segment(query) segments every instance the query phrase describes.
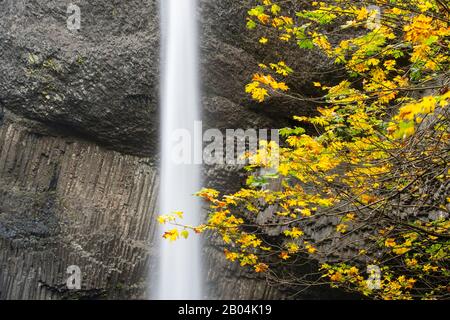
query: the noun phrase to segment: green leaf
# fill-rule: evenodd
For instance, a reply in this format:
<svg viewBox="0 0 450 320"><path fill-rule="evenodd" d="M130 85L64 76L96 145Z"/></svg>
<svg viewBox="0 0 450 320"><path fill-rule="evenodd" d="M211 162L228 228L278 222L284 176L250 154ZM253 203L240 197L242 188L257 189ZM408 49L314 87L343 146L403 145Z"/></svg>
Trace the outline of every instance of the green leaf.
<svg viewBox="0 0 450 320"><path fill-rule="evenodd" d="M247 23L247 28L251 30L251 29L255 29L257 25L253 20L249 19Z"/></svg>
<svg viewBox="0 0 450 320"><path fill-rule="evenodd" d="M335 20L337 16L334 14L330 12L326 12L319 10L313 10L315 11L311 11L297 12L296 14L298 17L307 19L318 23L322 25L327 24L329 24Z"/></svg>
<svg viewBox="0 0 450 320"><path fill-rule="evenodd" d="M255 7L248 11L248 15L251 16L259 16L259 15L264 13L265 11L265 10L264 6L258 6L256 7Z"/></svg>
<svg viewBox="0 0 450 320"><path fill-rule="evenodd" d="M296 136L301 135L305 133L305 129L304 129L301 127L295 127L294 129L290 128L283 128L279 130L280 135L284 137L286 137L296 135Z"/></svg>
<svg viewBox="0 0 450 320"><path fill-rule="evenodd" d="M432 36L430 36L425 42L425 44L430 46L431 45L439 40L439 37L434 35Z"/></svg>
<svg viewBox="0 0 450 320"><path fill-rule="evenodd" d="M189 232L187 230L183 230L181 233L181 236L186 239L189 237Z"/></svg>
<svg viewBox="0 0 450 320"><path fill-rule="evenodd" d="M249 177L246 182L249 187L255 188L262 187L268 184L268 182L266 178L262 176L253 176L253 175Z"/></svg>
<svg viewBox="0 0 450 320"><path fill-rule="evenodd" d="M314 44L312 40L310 39L302 39L304 40L299 40L297 43L300 48L305 49L312 49L314 48Z"/></svg>

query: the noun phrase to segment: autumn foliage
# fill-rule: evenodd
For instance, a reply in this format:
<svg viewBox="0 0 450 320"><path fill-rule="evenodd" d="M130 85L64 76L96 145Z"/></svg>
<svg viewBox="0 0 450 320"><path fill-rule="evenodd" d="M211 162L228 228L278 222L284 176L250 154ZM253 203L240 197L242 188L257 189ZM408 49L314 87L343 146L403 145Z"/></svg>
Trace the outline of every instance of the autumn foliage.
<svg viewBox="0 0 450 320"><path fill-rule="evenodd" d="M280 146L266 141L257 153L249 156L252 161L248 169L252 171L246 187L233 194L221 196L216 190L204 189L198 193L210 204L209 220L204 225L195 227L179 226L184 231L192 229L200 233L208 229L220 235L226 248L225 257L266 276L272 283L302 289L309 284L303 275L285 270L293 270L307 258L319 262L318 278L313 284L325 283L377 299L448 299L450 295L450 277L449 112L450 12L445 0L397 0L305 2L300 11L296 11L299 1L263 1L248 11L247 28L258 34L260 46L297 44L299 50L316 50L333 61L336 69L346 74L346 78L336 84L315 82L311 84L321 93L314 97L307 97L288 88L293 74L301 76L301 70L293 70L283 61L260 61L260 71L250 77L245 90L255 101L262 102L274 95L302 103L309 102L317 104L317 113L312 116L296 115L297 126L281 130L284 140ZM162 223L176 223L177 217L166 216ZM257 218L264 211L266 218Z"/></svg>

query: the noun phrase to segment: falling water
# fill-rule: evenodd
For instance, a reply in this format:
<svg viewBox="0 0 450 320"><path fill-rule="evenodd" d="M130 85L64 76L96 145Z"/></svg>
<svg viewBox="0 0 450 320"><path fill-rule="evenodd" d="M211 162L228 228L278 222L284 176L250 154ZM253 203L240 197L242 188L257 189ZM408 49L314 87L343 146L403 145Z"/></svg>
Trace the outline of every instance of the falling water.
<svg viewBox="0 0 450 320"><path fill-rule="evenodd" d="M185 215L182 223L196 226L200 221L200 206L199 201L193 194L200 189L200 166L192 163L195 155L201 154L201 142L194 141L195 122L201 119L199 103L198 66L196 0L161 0L162 28L162 89L161 93L162 105L161 119L162 127L161 137L162 145L160 204L160 212L166 214L175 211L183 211ZM186 240L181 239L173 243L163 240L159 246L159 267L156 291L154 295L156 299L201 299L201 293L200 274L201 270L200 257L200 241L198 236L192 235ZM180 154L175 152L180 145L180 141L173 137L180 138L183 134L183 141L190 144L189 163L178 164ZM162 227L161 232L165 231L169 227Z"/></svg>

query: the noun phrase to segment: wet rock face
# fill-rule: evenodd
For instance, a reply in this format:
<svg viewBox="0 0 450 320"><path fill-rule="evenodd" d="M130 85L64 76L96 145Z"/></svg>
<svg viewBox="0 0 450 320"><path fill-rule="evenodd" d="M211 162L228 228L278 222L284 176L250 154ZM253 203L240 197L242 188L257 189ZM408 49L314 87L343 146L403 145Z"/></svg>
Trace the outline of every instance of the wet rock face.
<svg viewBox="0 0 450 320"><path fill-rule="evenodd" d="M50 132L35 126L8 116L0 129L0 299L122 298L142 298L146 285L145 281L155 236L156 225L150 222L155 220L158 185L158 178L148 159L108 151L89 142L58 137L56 132ZM68 290L66 283L69 276L66 271L70 265L79 266L82 275L81 290Z"/></svg>
<svg viewBox="0 0 450 320"><path fill-rule="evenodd" d="M0 97L9 109L23 116L66 128L69 134L76 134L99 142L113 149L133 154L150 156L157 144L158 124L157 102L158 98L159 34L158 6L155 0L138 0L122 1L100 0L96 1L2 0L0 4ZM76 3L81 9L81 30L69 30L67 20L72 15L67 13L68 3Z"/></svg>

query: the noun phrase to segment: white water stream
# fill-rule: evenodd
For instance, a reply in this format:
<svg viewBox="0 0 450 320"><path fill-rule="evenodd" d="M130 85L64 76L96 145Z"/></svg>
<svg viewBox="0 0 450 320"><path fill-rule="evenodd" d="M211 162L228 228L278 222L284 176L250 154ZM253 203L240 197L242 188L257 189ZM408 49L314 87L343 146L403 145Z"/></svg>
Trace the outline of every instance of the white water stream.
<svg viewBox="0 0 450 320"><path fill-rule="evenodd" d="M201 212L200 202L193 194L201 188L201 166L193 164L192 160L188 163L178 164L180 154L175 152L181 141L174 141L174 134L179 138L184 132L185 142L190 142L191 150L188 158L192 159L195 154L201 154L202 142L193 141L195 127L194 123L201 119L199 98L197 12L197 5L196 0L161 0L162 41L161 64L162 81L161 98L161 166L160 213L167 214L173 211L182 211L186 214L183 220L184 224L195 225L199 224ZM201 248L199 235L191 234L187 240L181 239L172 243L167 240L162 240L159 244L159 268L157 272L156 287L152 291L152 296L157 299L198 299L202 297L200 252ZM160 228L159 234L172 227L165 226Z"/></svg>

